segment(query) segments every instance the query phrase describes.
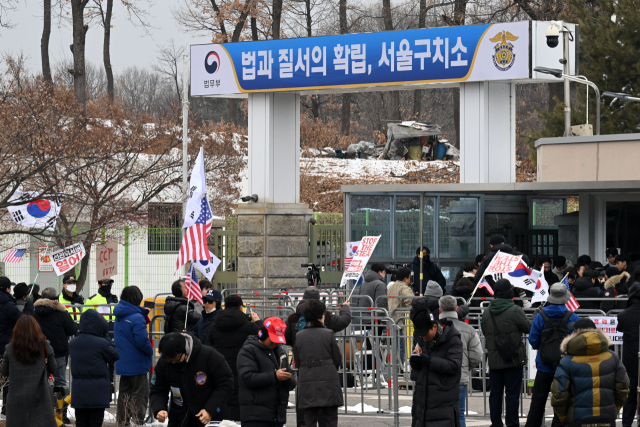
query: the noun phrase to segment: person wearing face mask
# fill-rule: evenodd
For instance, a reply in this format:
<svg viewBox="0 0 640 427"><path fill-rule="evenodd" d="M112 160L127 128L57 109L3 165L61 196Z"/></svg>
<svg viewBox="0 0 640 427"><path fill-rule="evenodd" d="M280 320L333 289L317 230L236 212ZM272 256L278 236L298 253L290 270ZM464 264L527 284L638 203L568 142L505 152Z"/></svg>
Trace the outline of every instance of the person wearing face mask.
<svg viewBox="0 0 640 427"><path fill-rule="evenodd" d="M71 273L72 274L66 274L63 278L63 290L58 297L58 301L65 306L66 310L77 324L80 320L80 309L72 306L75 305L84 305L84 298L76 293L77 288L75 274Z"/></svg>
<svg viewBox="0 0 640 427"><path fill-rule="evenodd" d="M204 309L202 316L191 330L191 333L199 339L203 344L208 345L207 336L210 327L214 322L217 316L220 312L222 298L222 294L218 290L209 289L203 299L204 305Z"/></svg>
<svg viewBox="0 0 640 427"><path fill-rule="evenodd" d="M86 301L86 305L97 306L99 307L90 307L87 309L96 309L99 313L104 315L110 326L110 332L113 332L113 319L111 315L114 307L105 307L100 305L111 304L118 304L118 298L114 295L111 292L114 280L110 279L98 280L98 293L92 296Z"/></svg>
<svg viewBox="0 0 640 427"><path fill-rule="evenodd" d="M212 421L221 421L226 418L226 403L233 391L234 379L231 369L223 356L211 347L203 345L189 333L174 332L164 335L159 344L159 351L161 355L151 379L150 400L151 413L161 423L168 419L168 427L201 427Z"/></svg>
<svg viewBox="0 0 640 427"><path fill-rule="evenodd" d="M415 295L422 295L429 281L434 281L438 283L444 292L446 285L446 281L439 267L430 260L430 251L428 247L424 246L422 248L422 272L420 265L420 248L416 248L416 255L413 260L412 264L413 278L413 288Z"/></svg>

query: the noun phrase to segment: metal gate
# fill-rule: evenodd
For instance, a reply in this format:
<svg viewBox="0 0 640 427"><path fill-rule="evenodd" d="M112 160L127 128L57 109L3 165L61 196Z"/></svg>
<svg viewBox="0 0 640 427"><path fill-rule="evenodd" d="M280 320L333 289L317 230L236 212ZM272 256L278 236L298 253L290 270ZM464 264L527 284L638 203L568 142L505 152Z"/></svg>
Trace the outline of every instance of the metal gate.
<svg viewBox="0 0 640 427"><path fill-rule="evenodd" d="M221 261L221 262L213 277L214 285L215 289L222 291L222 289L237 288L238 274L237 270L238 262L238 230L216 230L213 235L213 252Z"/></svg>
<svg viewBox="0 0 640 427"><path fill-rule="evenodd" d="M548 256L552 258L558 254L558 230L550 229L534 229L532 230L509 230L507 238L507 243L529 256L532 266L538 265L541 258Z"/></svg>
<svg viewBox="0 0 640 427"><path fill-rule="evenodd" d="M339 284L341 280L344 268L343 261L345 246L344 242L343 225L310 225L309 234L310 245L309 262L320 264L321 276L322 285L335 284Z"/></svg>

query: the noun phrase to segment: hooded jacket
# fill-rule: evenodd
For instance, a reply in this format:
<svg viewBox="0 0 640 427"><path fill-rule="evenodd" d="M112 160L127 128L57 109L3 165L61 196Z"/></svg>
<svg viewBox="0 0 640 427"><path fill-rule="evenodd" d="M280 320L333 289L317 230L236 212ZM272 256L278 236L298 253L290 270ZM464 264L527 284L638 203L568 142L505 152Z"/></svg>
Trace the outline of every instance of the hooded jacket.
<svg viewBox="0 0 640 427"><path fill-rule="evenodd" d="M413 289L403 281L398 280L392 283L388 288L388 294L389 298L388 303L388 310L390 314L395 310L399 308L410 308L414 295ZM397 323L402 313L396 313L392 315L394 320ZM412 297L410 298L402 298L404 297Z"/></svg>
<svg viewBox="0 0 640 427"><path fill-rule="evenodd" d="M422 284L423 291L428 281L432 280L439 284L443 291L446 289L446 281L439 267L434 262L424 260L422 272L423 273ZM413 281L413 290L416 295L420 294L420 258L416 255L412 261Z"/></svg>
<svg viewBox="0 0 640 427"><path fill-rule="evenodd" d="M181 332L184 330L190 331L195 325L201 317L201 313L195 310L195 304L193 300L187 300L187 298L179 297L168 297L165 302L164 309L165 317L166 315L164 333ZM187 317L186 328L185 325L185 315Z"/></svg>
<svg viewBox="0 0 640 427"><path fill-rule="evenodd" d="M578 277L575 282L572 292L573 296L577 299L581 309L594 309L599 310L601 303L598 301L580 301L580 298L598 298L600 295L600 289L592 282L590 278L584 277Z"/></svg>
<svg viewBox="0 0 640 427"><path fill-rule="evenodd" d="M119 359L119 355L109 335L109 327L108 323L101 314L94 310L87 310L81 315L78 336L71 341L69 351L71 359L82 363L71 363L72 388L73 392L70 405L75 408L110 408L111 392L109 366Z"/></svg>
<svg viewBox="0 0 640 427"><path fill-rule="evenodd" d="M359 296L369 296L373 302L373 306L378 307L387 308L387 301L383 298L376 300L380 296L387 296L387 291L386 284L383 277L376 272L371 270L366 273L363 283L359 286ZM372 307L371 302L366 298L357 298L356 305L357 307L366 308Z"/></svg>
<svg viewBox="0 0 640 427"><path fill-rule="evenodd" d="M513 255L523 255L522 259L527 265L531 265L530 261L527 255L522 254L521 252L513 248L507 244L499 244L493 246L487 254L479 266L477 270L473 281L477 284L482 277L487 267L488 267L496 253L499 251L503 253L507 253Z"/></svg>
<svg viewBox="0 0 640 427"><path fill-rule="evenodd" d="M15 298L10 294L0 289L0 351L3 355L4 353L6 345L10 342L15 324L20 317L24 314L32 315L34 310L32 303L27 303L22 313L17 307Z"/></svg>
<svg viewBox="0 0 640 427"><path fill-rule="evenodd" d="M568 354L561 361L556 371L552 389L552 396L551 403L561 422L568 425L583 419L598 416L615 420L620 409L626 401L629 391L629 381L624 367L618 356L607 348L612 344L608 337L596 329L588 329L576 331L564 339L560 349Z"/></svg>
<svg viewBox="0 0 640 427"><path fill-rule="evenodd" d="M605 298L615 299L620 298L626 298L629 292L630 278L630 274L625 271L617 275L611 277L605 281L602 297ZM627 305L625 301L603 301L601 304L602 311L607 312L614 309L625 309Z"/></svg>
<svg viewBox="0 0 640 427"><path fill-rule="evenodd" d="M341 305L338 316L326 310L324 317L324 323L326 327L336 333L346 329L351 323L352 318L350 308L348 305ZM298 323L303 314L304 303L308 300L307 299L303 299L296 308L296 312L290 315L289 316L286 322L287 328L285 332L286 345L293 346L298 332Z"/></svg>
<svg viewBox="0 0 640 427"><path fill-rule="evenodd" d="M321 322L308 322L304 330L299 332L293 350L295 360L299 362L299 378L297 399L299 408L332 407L344 405L342 390L337 369L340 365L342 360L341 353L332 331L326 328Z"/></svg>
<svg viewBox="0 0 640 427"><path fill-rule="evenodd" d="M57 357L66 357L69 352L69 336L75 336L78 331L78 327L69 314L63 305L56 301L42 298L34 303L34 319L38 322L43 333L51 345Z"/></svg>
<svg viewBox="0 0 640 427"><path fill-rule="evenodd" d="M627 304L627 308L618 315L618 331L623 333L623 363L629 376L638 377L638 349L640 345L639 330L640 332L640 289L636 289L635 286L631 290Z"/></svg>
<svg viewBox="0 0 640 427"><path fill-rule="evenodd" d="M238 386L237 367L236 363L238 354L249 336L256 335L262 325L262 320L254 323L249 320L246 314L239 309L235 308L229 308L221 311L216 318L208 333L207 338L208 345L212 347L223 356L230 368L234 377L234 383L227 402L229 418L228 419L236 421L241 421L240 416L240 409L238 399Z"/></svg>
<svg viewBox="0 0 640 427"><path fill-rule="evenodd" d="M184 363L174 364L167 362L162 358L158 361L151 380L150 397L150 406L152 414L156 417L159 411L168 409L168 397L171 392L168 427L204 427L195 415L204 409L211 415L213 421L221 421L228 418L225 412L225 405L233 389L233 375L223 356L211 347L204 346L189 334L183 333L189 349Z"/></svg>
<svg viewBox="0 0 640 427"><path fill-rule="evenodd" d="M475 328L464 322L458 319L458 312L443 312L438 316L441 322L451 321L453 327L460 333L461 337L463 356L462 360L460 384L465 385L469 383L469 371L477 366L481 362L484 352L479 338Z"/></svg>
<svg viewBox="0 0 640 427"><path fill-rule="evenodd" d="M239 385L239 399L242 422L255 421L268 422L282 424L286 424L289 392L295 388L296 383L293 377L285 381L278 381L276 374L276 370L289 367L287 354L281 346L277 345L275 349L271 349L262 344L256 336L249 336L246 341L237 358Z"/></svg>
<svg viewBox="0 0 640 427"><path fill-rule="evenodd" d="M449 319L442 322L442 331L433 344L421 342L422 353L430 355L430 361L428 365L422 365L411 360L411 379L415 382L412 409L412 427L454 427L459 426L460 411L458 406L463 354L463 348L460 334Z"/></svg>
<svg viewBox="0 0 640 427"><path fill-rule="evenodd" d="M152 365L153 350L146 327L146 320L149 310L145 308L134 305L126 301L120 301L114 309L115 322L114 326L115 342L116 349L119 351L120 358L115 365L115 371L117 375L128 376L146 375L149 371Z"/></svg>
<svg viewBox="0 0 640 427"><path fill-rule="evenodd" d="M533 349L538 350L541 348L542 340L542 332L545 326L545 322L541 314L537 314L534 319L533 324L529 333L528 339ZM560 321L568 310L564 304L551 304L543 308L544 313L554 322ZM541 359L541 353L539 350L536 356L536 369L542 372L549 373L555 372L553 368L544 364ZM569 326L572 323L580 319L574 312L569 318L565 325L568 333L572 332Z"/></svg>
<svg viewBox="0 0 640 427"><path fill-rule="evenodd" d="M481 327L485 339L489 365L489 369L504 369L524 366L527 360L526 353L526 348L523 341L523 334L528 334L531 328L532 324L525 314L522 308L514 304L512 300L508 299L496 298L490 302L489 308L483 311ZM515 348L518 349L518 356L510 361L505 361L500 354L495 343L495 336L497 332L494 327L494 322L492 321L491 314L495 317L495 322L500 332L508 337Z"/></svg>

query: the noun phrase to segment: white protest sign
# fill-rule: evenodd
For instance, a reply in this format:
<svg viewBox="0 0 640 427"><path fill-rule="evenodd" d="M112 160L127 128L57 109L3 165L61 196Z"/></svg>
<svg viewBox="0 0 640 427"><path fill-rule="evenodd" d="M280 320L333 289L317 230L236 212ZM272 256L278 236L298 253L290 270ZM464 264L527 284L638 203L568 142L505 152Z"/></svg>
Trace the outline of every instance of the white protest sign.
<svg viewBox="0 0 640 427"><path fill-rule="evenodd" d="M623 341L623 333L617 330L618 323L618 319L615 317L590 317L598 329L610 338L612 344L621 345Z"/></svg>
<svg viewBox="0 0 640 427"><path fill-rule="evenodd" d="M344 273L348 269L357 251L357 250L361 243L361 241L356 241L352 242L346 242L346 249L344 261ZM344 286L348 280L343 273L343 276L341 280L340 287Z"/></svg>
<svg viewBox="0 0 640 427"><path fill-rule="evenodd" d="M372 237L363 237L360 245L357 249L356 253L349 266L344 272L343 279L348 280L357 280L359 279L381 236L376 236Z"/></svg>
<svg viewBox="0 0 640 427"><path fill-rule="evenodd" d="M117 241L109 241L104 244L97 245L96 250L96 279L99 280L110 278L117 275Z"/></svg>
<svg viewBox="0 0 640 427"><path fill-rule="evenodd" d="M522 254L517 256L505 253L498 251L493 258L489 265L485 270L484 275L503 274L513 272L518 266L522 258Z"/></svg>
<svg viewBox="0 0 640 427"><path fill-rule="evenodd" d="M53 265L51 261L51 256L52 248L47 246L38 246L38 271L41 273L50 273L54 272Z"/></svg>
<svg viewBox="0 0 640 427"><path fill-rule="evenodd" d="M85 248L82 243L78 243L52 253L51 256L52 261L55 272L58 276L62 275L76 266L86 254Z"/></svg>

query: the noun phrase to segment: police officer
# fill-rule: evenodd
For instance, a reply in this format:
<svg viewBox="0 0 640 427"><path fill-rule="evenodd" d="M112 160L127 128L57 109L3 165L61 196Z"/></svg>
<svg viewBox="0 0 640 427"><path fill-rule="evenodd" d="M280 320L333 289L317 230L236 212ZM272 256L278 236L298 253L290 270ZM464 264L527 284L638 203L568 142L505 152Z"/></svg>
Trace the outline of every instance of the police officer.
<svg viewBox="0 0 640 427"><path fill-rule="evenodd" d="M152 413L158 421L163 422L168 418L168 427L201 427L212 421L222 421L225 417L226 402L233 390L234 382L233 374L224 357L211 347L202 345L198 339L187 333L173 332L164 336L159 343L159 351L161 355L151 379L150 406ZM168 406L169 395L171 400Z"/></svg>
<svg viewBox="0 0 640 427"><path fill-rule="evenodd" d="M84 305L84 298L76 293L76 287L77 281L74 273L68 273L63 278L63 290L58 297L58 302L65 306L67 312L69 312L71 316L76 323L80 322L81 309L73 306L74 305Z"/></svg>
<svg viewBox="0 0 640 427"><path fill-rule="evenodd" d="M110 326L109 331L113 331L113 320L110 315L112 312L113 307L100 307L100 305L111 304L118 304L118 298L110 292L115 281L110 278L98 281L98 293L93 295L86 301L86 305L95 306L99 307L89 307L86 309L96 309L99 313L104 315Z"/></svg>

